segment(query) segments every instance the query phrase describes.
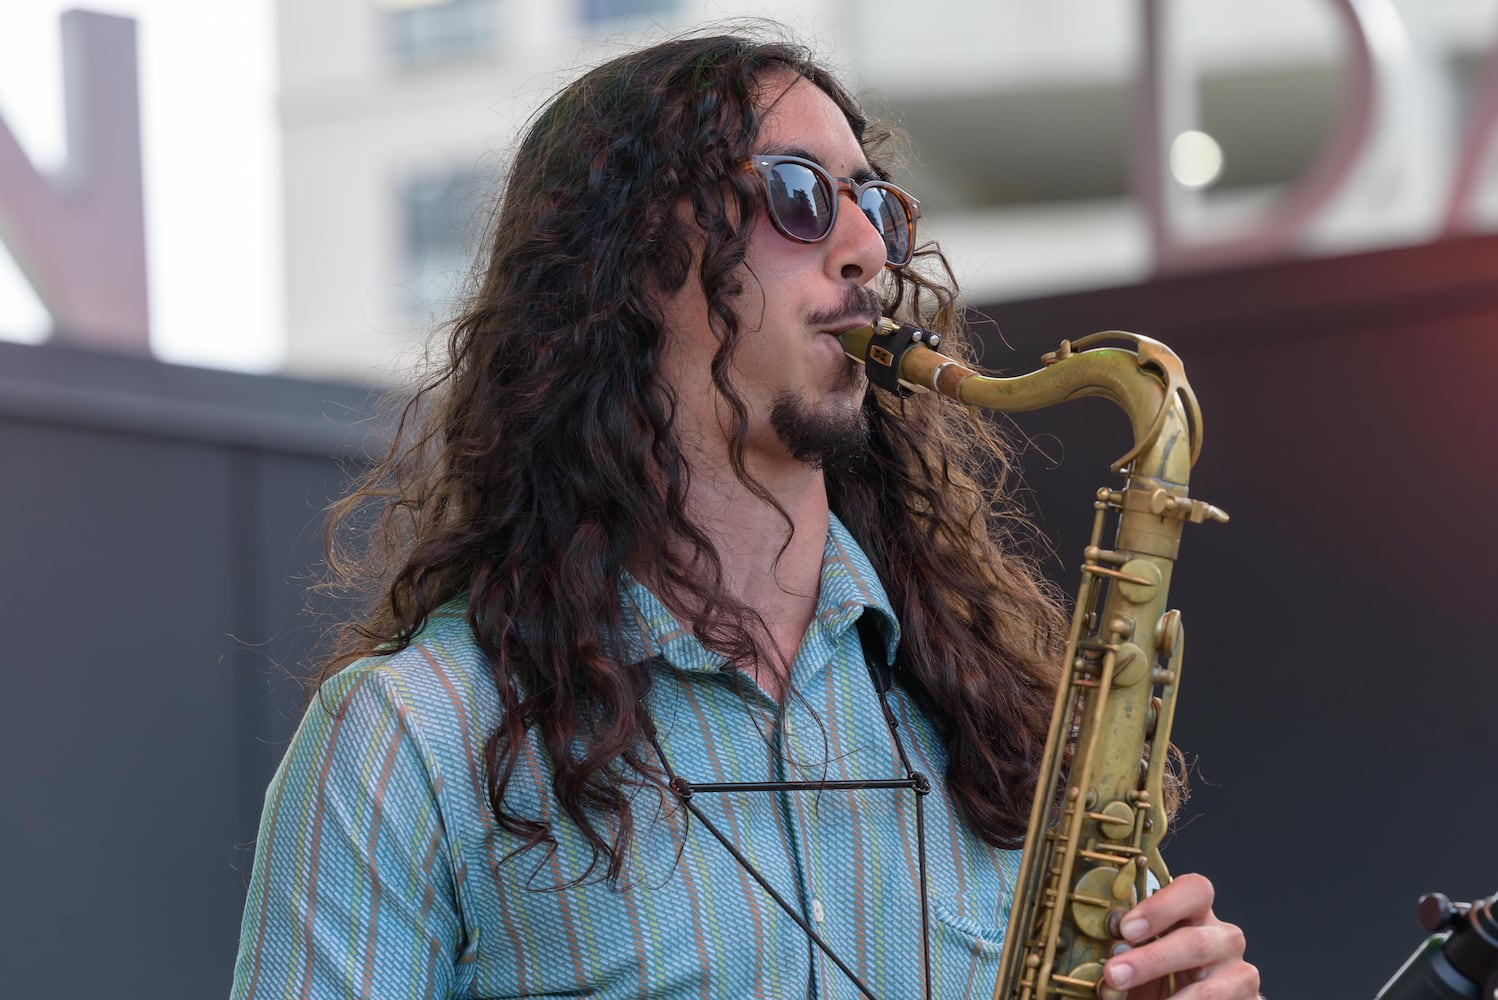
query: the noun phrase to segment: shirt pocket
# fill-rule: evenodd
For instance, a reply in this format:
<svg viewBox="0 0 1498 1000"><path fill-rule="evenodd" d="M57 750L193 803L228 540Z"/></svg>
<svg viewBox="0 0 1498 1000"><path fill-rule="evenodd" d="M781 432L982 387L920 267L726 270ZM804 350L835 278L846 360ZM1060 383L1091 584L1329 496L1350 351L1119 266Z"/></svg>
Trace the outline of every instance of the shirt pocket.
<svg viewBox="0 0 1498 1000"><path fill-rule="evenodd" d="M1005 935L1003 926L966 915L954 900L934 896L930 901L934 985L937 996L989 997L996 982Z"/></svg>
<svg viewBox="0 0 1498 1000"><path fill-rule="evenodd" d="M955 935L960 940L968 940L974 949L985 952L992 949L996 957L1003 945L1005 934L1003 927L985 923L962 914L954 903L944 898L934 898L929 902L934 924Z"/></svg>

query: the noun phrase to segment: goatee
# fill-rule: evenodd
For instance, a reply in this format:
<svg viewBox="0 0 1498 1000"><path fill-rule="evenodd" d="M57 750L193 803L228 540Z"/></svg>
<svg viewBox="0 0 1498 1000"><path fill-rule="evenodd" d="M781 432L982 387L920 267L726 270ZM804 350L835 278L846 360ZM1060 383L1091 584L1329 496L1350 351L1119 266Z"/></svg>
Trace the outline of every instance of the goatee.
<svg viewBox="0 0 1498 1000"><path fill-rule="evenodd" d="M855 406L837 406L838 400L827 400L819 406L809 403L799 394L786 392L775 400L770 413L771 426L791 457L815 468L828 469L851 468L865 453L869 437L868 424L859 401L860 366L849 358L843 381L833 391L834 396L853 399Z"/></svg>

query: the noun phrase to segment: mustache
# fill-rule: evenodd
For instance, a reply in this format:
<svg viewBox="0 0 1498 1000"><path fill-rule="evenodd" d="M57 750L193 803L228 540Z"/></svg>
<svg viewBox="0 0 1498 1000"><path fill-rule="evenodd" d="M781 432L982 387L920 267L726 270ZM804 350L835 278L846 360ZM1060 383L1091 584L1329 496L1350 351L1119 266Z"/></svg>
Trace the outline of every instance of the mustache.
<svg viewBox="0 0 1498 1000"><path fill-rule="evenodd" d="M849 320L861 320L872 322L881 314L882 308L878 296L872 289L862 286L849 286L846 291L841 302L831 308L815 312L808 317L808 322L814 326L833 326Z"/></svg>

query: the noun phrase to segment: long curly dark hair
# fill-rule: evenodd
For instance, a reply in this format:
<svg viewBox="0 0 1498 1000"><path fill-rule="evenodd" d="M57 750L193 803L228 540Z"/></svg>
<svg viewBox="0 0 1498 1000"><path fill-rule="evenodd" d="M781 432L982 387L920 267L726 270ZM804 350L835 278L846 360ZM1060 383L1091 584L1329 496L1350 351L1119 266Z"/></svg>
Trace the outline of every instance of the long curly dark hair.
<svg viewBox="0 0 1498 1000"><path fill-rule="evenodd" d="M359 657L388 655L409 645L438 606L460 598L503 705L502 720L485 745L488 792L496 821L532 846L549 841L548 827L508 809L506 799L526 732L534 730L553 767L555 796L615 880L631 830L629 785L652 770L642 751L647 671L625 663L609 638L621 632L620 579L626 569L682 598L697 637L740 669L758 657L755 612L727 593L715 545L684 511L691 470L673 435L674 396L657 367L664 343L659 297L700 280L720 344L710 374L737 422L730 456L741 481L772 503L743 465L747 412L729 377L742 330L735 308L749 226L760 207L756 176L739 168L754 151L761 110L756 90L767 74L795 73L824 91L839 106L877 173L891 133L867 120L845 89L801 48L783 41L714 36L681 38L615 59L579 78L541 110L523 137L491 224L483 274L450 332L447 357L406 403L392 449L334 509L328 537L332 580L367 594L358 618L339 630L323 679ZM993 845L1021 842L1048 726L1063 622L1026 554L1034 536L992 484L1008 479L1010 457L983 420L930 396L901 401L871 389L862 403L870 431L866 455L826 472L830 504L867 552L902 623L896 679L935 717L949 749L948 787L966 823ZM960 339L962 323L946 261L929 245L908 268L886 274L883 309Z"/></svg>

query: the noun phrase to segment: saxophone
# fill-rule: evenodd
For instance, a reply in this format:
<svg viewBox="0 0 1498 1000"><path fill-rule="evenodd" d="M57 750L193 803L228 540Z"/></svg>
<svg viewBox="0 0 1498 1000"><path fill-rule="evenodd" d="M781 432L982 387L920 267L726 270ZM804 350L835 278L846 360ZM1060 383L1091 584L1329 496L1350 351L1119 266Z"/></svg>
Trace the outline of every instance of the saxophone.
<svg viewBox="0 0 1498 1000"><path fill-rule="evenodd" d="M1150 890L1150 875L1162 886L1171 880L1158 848L1167 828L1163 782L1184 648L1180 613L1165 608L1171 573L1185 522L1228 521L1226 512L1187 495L1188 476L1203 443L1200 411L1177 355L1148 337L1114 331L1090 335L1046 355L1040 370L1015 378L988 377L937 351L939 335L884 319L841 335L846 354L865 365L872 382L904 396L930 390L966 404L1008 412L1028 411L1083 397L1103 396L1122 408L1132 423L1134 446L1111 466L1125 477L1122 489L1099 489L1077 598L1011 909L994 1000L1123 999L1102 981L1103 963L1121 942L1121 917ZM1103 542L1108 521L1117 521L1112 547Z"/></svg>

